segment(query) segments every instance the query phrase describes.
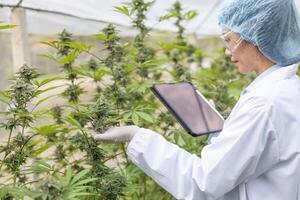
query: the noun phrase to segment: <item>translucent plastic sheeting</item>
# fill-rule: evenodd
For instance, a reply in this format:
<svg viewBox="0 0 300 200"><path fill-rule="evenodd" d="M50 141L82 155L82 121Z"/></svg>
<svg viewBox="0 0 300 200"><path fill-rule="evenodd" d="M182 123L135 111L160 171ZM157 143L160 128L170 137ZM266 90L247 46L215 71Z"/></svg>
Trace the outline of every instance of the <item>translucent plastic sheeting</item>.
<svg viewBox="0 0 300 200"><path fill-rule="evenodd" d="M126 16L114 11L114 6L119 6L127 1L113 0L84 0L86 1L78 0L23 0L20 6L27 8L27 29L29 33L40 34L56 34L65 28L77 35L88 35L98 33L100 29L101 29L110 22L116 24L122 35L131 35L133 32L130 19ZM216 17L216 11L218 6L222 0L181 0L184 10L194 9L198 11L199 15L187 24L184 24L188 33L195 33L204 36L217 35L220 31L217 26ZM170 31L176 31L172 21L166 21L158 23L159 17L167 13L167 9L171 8L175 0L157 0L148 12L146 25L157 30ZM0 8L0 20L5 21L9 21L10 8ZM20 0L0 0L0 5L7 5L12 6L17 4ZM41 11L33 10L37 9Z"/></svg>
<svg viewBox="0 0 300 200"><path fill-rule="evenodd" d="M97 33L110 22L116 24L122 35L132 35L134 32L131 27L131 23L129 18L115 11L113 7L121 5L127 1L117 0L34 0L23 0L20 6L27 8L27 29L29 33L40 34L55 34L59 32L64 28L77 35L88 35ZM223 0L179 0L185 10L194 9L198 11L199 15L187 24L184 24L188 33L195 33L199 36L214 36L219 34L220 30L217 24L217 17L216 13ZM171 20L159 23L158 22L159 17L165 14L176 0L156 0L154 4L146 15L148 19L146 23L147 27L152 27L157 30L174 31L176 30ZM10 8L0 8L0 20L5 21L9 21ZM19 0L0 0L0 5L8 5L12 6L18 4ZM295 0L296 4L300 6L300 0ZM35 9L41 10L39 11L33 10Z"/></svg>

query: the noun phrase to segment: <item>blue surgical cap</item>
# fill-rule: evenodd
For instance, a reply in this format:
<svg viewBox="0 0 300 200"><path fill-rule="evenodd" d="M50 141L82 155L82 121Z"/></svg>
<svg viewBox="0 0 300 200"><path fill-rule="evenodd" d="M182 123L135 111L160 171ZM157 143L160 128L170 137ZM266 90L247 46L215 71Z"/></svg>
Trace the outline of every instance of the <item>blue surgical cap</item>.
<svg viewBox="0 0 300 200"><path fill-rule="evenodd" d="M222 29L227 29L240 34L243 39L256 45L263 55L275 63L281 66L291 65L300 61L300 29L299 16L295 4L292 0L226 0L219 11L218 15L219 25Z"/></svg>

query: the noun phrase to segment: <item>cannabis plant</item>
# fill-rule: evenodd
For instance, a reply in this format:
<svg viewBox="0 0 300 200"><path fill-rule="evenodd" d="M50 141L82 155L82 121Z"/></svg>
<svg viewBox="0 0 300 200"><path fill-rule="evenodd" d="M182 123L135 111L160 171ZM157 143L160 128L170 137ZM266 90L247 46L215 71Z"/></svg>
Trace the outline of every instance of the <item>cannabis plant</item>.
<svg viewBox="0 0 300 200"><path fill-rule="evenodd" d="M175 79L177 81L192 81L192 77L191 70L188 69L192 62L201 63L202 59L202 51L198 48L191 44L189 44L185 36L185 29L183 24L191 20L197 16L197 12L195 10L183 11L180 1L176 1L172 7L166 15L160 17L160 21L169 20L174 20L174 25L177 29L175 41L172 43L161 42L160 45L169 59L173 66L173 70L169 70L171 74Z"/></svg>

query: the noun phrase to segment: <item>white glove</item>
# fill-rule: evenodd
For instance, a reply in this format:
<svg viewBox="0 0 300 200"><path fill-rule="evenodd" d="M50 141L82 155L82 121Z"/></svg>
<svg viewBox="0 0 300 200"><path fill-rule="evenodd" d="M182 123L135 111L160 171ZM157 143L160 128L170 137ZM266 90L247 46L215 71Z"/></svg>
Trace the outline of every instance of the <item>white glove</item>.
<svg viewBox="0 0 300 200"><path fill-rule="evenodd" d="M129 142L138 131L140 128L137 126L132 125L130 126L112 127L105 132L101 134L94 134L93 137L95 140L99 140L113 142Z"/></svg>

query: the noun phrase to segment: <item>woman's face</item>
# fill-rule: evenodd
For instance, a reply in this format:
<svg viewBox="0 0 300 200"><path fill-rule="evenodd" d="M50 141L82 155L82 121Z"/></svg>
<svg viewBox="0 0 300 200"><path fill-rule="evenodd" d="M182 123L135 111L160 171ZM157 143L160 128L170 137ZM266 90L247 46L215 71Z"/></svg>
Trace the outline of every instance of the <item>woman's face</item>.
<svg viewBox="0 0 300 200"><path fill-rule="evenodd" d="M256 59L259 55L259 50L252 44L242 39L239 34L230 31L224 30L222 33L222 39L224 40L226 49L225 54L226 56L230 57L233 64L242 74L247 74L253 72L253 71L258 72L258 67L259 67Z"/></svg>

